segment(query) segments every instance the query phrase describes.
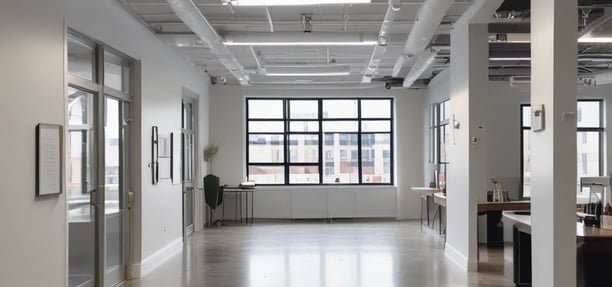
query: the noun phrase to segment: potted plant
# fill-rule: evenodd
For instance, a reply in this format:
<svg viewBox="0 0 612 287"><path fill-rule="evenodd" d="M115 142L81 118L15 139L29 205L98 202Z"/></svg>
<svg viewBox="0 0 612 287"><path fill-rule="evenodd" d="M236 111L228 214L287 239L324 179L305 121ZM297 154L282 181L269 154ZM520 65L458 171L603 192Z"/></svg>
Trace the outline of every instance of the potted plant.
<svg viewBox="0 0 612 287"><path fill-rule="evenodd" d="M205 147L204 152L204 161L207 162L207 166L208 174L210 174L212 170L212 163L215 157L218 152L218 145L214 144L209 144Z"/></svg>
<svg viewBox="0 0 612 287"><path fill-rule="evenodd" d="M212 163L218 151L218 145L212 144L208 144L204 150L204 159L207 163L207 167L208 173L204 178L204 193L205 201L209 208L209 213L207 226L211 226L214 224L212 219L214 210L220 205L222 204L222 191L220 187L219 178L211 173L212 171ZM218 221L222 224L222 221L216 220L215 223Z"/></svg>

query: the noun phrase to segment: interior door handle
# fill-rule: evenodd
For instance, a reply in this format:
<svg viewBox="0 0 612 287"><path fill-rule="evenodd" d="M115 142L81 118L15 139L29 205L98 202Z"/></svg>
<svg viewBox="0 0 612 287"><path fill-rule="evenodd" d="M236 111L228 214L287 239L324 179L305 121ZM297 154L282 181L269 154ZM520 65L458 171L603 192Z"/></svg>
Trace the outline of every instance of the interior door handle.
<svg viewBox="0 0 612 287"><path fill-rule="evenodd" d="M89 193L90 197L90 205L93 206L97 207L98 205L96 194L96 192L95 190L91 190Z"/></svg>

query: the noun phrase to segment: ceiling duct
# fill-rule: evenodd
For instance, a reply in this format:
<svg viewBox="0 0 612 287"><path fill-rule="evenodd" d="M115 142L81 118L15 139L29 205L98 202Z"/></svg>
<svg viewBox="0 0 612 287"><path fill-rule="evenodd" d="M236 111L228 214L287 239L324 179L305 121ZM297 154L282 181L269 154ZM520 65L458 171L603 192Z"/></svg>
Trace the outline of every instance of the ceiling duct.
<svg viewBox="0 0 612 287"><path fill-rule="evenodd" d="M364 72L361 83L370 83L373 76L377 73L378 67L386 51L387 47L390 42L389 35L390 29L395 17L398 13L400 9L401 5L400 0L389 0L389 4L382 24L378 36L378 41L376 45L373 50L372 54Z"/></svg>
<svg viewBox="0 0 612 287"><path fill-rule="evenodd" d="M420 77L427 70L431 68L435 61L435 58L437 54L437 50L428 51L430 50L425 50L417 55L415 61L414 65L412 66L410 71L404 80L403 87L407 88L413 85Z"/></svg>
<svg viewBox="0 0 612 287"><path fill-rule="evenodd" d="M430 43L436 32L442 20L453 2L452 0L426 0L418 11L417 17L404 46L403 52L394 66L392 76L395 77L401 77L409 72L410 65L409 64L414 62L409 59L413 57L417 54L425 50Z"/></svg>
<svg viewBox="0 0 612 287"><path fill-rule="evenodd" d="M244 68L232 54L227 47L223 44L222 39L202 14L195 4L190 0L167 0L167 1L171 8L184 23L202 40L207 43L210 48L210 53L216 56L222 64L233 76L237 78L241 85L249 85L249 77L245 71Z"/></svg>

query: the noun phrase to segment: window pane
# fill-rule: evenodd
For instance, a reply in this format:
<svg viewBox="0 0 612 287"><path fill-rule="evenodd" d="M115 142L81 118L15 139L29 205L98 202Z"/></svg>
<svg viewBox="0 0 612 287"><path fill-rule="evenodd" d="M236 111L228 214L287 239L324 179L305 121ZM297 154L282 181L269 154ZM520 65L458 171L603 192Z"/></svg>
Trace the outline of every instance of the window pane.
<svg viewBox="0 0 612 287"><path fill-rule="evenodd" d="M530 175L531 171L530 156L530 130L523 130L523 164L523 197L530 197Z"/></svg>
<svg viewBox="0 0 612 287"><path fill-rule="evenodd" d="M319 142L318 135L290 135L289 140L289 150L290 154L289 161L293 163L301 162L302 163L306 162L315 163L319 161Z"/></svg>
<svg viewBox="0 0 612 287"><path fill-rule="evenodd" d="M293 100L289 102L290 108L290 119L318 119L318 100Z"/></svg>
<svg viewBox="0 0 612 287"><path fill-rule="evenodd" d="M600 132L577 132L577 170L578 178L582 177L586 177L599 176L600 155L599 150L600 136Z"/></svg>
<svg viewBox="0 0 612 287"><path fill-rule="evenodd" d="M182 128L189 130L193 130L193 107L192 103L187 103L183 102L183 119Z"/></svg>
<svg viewBox="0 0 612 287"><path fill-rule="evenodd" d="M257 132L272 133L276 133L276 132L280 133L284 132L284 122L282 121L249 121L249 131L247 132Z"/></svg>
<svg viewBox="0 0 612 287"><path fill-rule="evenodd" d="M391 178L390 172L391 170L391 157L390 134L370 134L368 135L362 135L362 183L391 183Z"/></svg>
<svg viewBox="0 0 612 287"><path fill-rule="evenodd" d="M290 166L289 171L290 169L289 182L291 184L319 184L319 166Z"/></svg>
<svg viewBox="0 0 612 287"><path fill-rule="evenodd" d="M68 72L83 79L93 81L94 69L95 68L94 61L94 44L79 38L71 34L68 34L67 44L68 62Z"/></svg>
<svg viewBox="0 0 612 287"><path fill-rule="evenodd" d="M358 100L354 99L355 100L323 100L323 118L357 118L357 114Z"/></svg>
<svg viewBox="0 0 612 287"><path fill-rule="evenodd" d="M577 127L600 127L600 103L602 102L596 101L579 101L577 108Z"/></svg>
<svg viewBox="0 0 612 287"><path fill-rule="evenodd" d="M324 173L323 183L358 183L358 149L357 134L345 134L334 133L330 134L325 134L326 139L323 147L324 157L323 159ZM328 136L331 136L333 140L328 140ZM331 145L327 143L332 143Z"/></svg>
<svg viewBox="0 0 612 287"><path fill-rule="evenodd" d="M450 100L447 100L442 103L441 104L441 119L439 120L443 121L448 120L450 117Z"/></svg>
<svg viewBox="0 0 612 287"><path fill-rule="evenodd" d="M529 106L523 106L522 109L522 126L525 127L531 127L531 107Z"/></svg>
<svg viewBox="0 0 612 287"><path fill-rule="evenodd" d="M68 105L69 121L69 125L86 125L91 123L93 116L90 105L93 105L93 94L82 91L69 87L68 86L68 91L69 101Z"/></svg>
<svg viewBox="0 0 612 287"><path fill-rule="evenodd" d="M293 132L318 132L319 130L319 122L317 121L291 121L290 124L290 131Z"/></svg>
<svg viewBox="0 0 612 287"><path fill-rule="evenodd" d="M249 135L249 162L254 163L258 162L275 163L280 163L284 162L283 141L283 135Z"/></svg>
<svg viewBox="0 0 612 287"><path fill-rule="evenodd" d="M447 149L450 143L449 144L450 134L450 129L448 125L444 125L439 127L440 131L439 154L439 159L440 163L444 163L448 162L447 155Z"/></svg>
<svg viewBox="0 0 612 287"><path fill-rule="evenodd" d="M249 173L248 180L253 181L258 184L284 184L284 166L265 166L249 165Z"/></svg>
<svg viewBox="0 0 612 287"><path fill-rule="evenodd" d="M382 100L361 100L361 118L391 118L391 100L387 99Z"/></svg>
<svg viewBox="0 0 612 287"><path fill-rule="evenodd" d="M283 118L283 100L248 100L248 117L251 119L260 118L282 119Z"/></svg>
<svg viewBox="0 0 612 287"><path fill-rule="evenodd" d="M391 122L389 121L362 121L362 132L390 132L391 130Z"/></svg>
<svg viewBox="0 0 612 287"><path fill-rule="evenodd" d="M323 130L325 133L332 132L357 132L358 130L358 122L356 121L325 121L327 122L323 122Z"/></svg>
<svg viewBox="0 0 612 287"><path fill-rule="evenodd" d="M104 82L105 86L127 93L129 92L129 85L130 63L127 59L111 52L105 50L104 55Z"/></svg>

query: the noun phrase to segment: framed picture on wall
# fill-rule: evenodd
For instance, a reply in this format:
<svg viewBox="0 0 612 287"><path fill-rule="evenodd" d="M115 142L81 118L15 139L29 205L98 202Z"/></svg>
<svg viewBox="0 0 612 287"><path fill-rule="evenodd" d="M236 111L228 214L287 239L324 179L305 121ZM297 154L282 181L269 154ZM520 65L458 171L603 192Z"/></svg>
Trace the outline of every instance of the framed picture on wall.
<svg viewBox="0 0 612 287"><path fill-rule="evenodd" d="M156 185L159 181L159 173L158 152L158 127L153 125L152 130L152 159L151 163L152 177L152 184Z"/></svg>
<svg viewBox="0 0 612 287"><path fill-rule="evenodd" d="M63 155L62 148L63 130L61 125L51 124L41 124L36 125L36 195L39 196L60 194L62 191L62 163Z"/></svg>

